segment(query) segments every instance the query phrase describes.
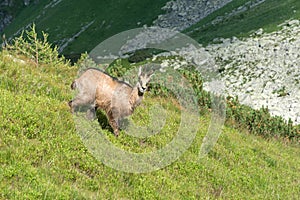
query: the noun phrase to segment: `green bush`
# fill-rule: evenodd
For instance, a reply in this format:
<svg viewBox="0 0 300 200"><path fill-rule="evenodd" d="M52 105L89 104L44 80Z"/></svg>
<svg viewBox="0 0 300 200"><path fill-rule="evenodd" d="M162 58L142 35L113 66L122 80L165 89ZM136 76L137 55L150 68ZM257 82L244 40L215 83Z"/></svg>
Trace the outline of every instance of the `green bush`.
<svg viewBox="0 0 300 200"><path fill-rule="evenodd" d="M135 52L134 51L133 55L131 55L128 59L129 62L132 63L136 63L141 62L147 59L147 58L151 58L152 56L151 52L150 52L146 50L139 50Z"/></svg>

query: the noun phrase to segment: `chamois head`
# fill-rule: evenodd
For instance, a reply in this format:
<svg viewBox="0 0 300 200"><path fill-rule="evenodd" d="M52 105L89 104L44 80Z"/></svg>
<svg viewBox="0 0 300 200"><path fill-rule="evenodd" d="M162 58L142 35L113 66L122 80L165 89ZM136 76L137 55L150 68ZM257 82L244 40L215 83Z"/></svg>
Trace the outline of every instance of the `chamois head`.
<svg viewBox="0 0 300 200"><path fill-rule="evenodd" d="M151 71L147 73L142 73L142 69L140 66L138 74L138 79L137 88L140 96L142 96L145 92L147 89L148 84L152 75L153 75L153 71Z"/></svg>

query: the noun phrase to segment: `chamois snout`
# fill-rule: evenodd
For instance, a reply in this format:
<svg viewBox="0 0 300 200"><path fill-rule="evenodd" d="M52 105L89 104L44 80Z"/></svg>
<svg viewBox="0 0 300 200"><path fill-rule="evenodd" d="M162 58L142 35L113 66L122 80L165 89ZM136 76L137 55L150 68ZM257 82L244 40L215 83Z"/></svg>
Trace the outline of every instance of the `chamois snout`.
<svg viewBox="0 0 300 200"><path fill-rule="evenodd" d="M139 92L144 93L145 93L147 89L147 85L143 85L140 83L138 83L138 88Z"/></svg>

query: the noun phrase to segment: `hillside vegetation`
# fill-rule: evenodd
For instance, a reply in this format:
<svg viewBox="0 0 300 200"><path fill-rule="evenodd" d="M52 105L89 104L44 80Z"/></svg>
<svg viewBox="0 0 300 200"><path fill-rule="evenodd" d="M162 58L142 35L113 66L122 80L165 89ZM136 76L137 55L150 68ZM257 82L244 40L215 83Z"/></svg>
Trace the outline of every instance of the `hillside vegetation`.
<svg viewBox="0 0 300 200"><path fill-rule="evenodd" d="M218 142L211 152L206 157L199 159L199 149L210 123L210 114L206 112L199 116L198 127L189 127L198 129L192 145L179 159L172 164L162 169L150 173L138 174L126 173L112 169L95 159L84 144L76 130L74 121L67 104L72 97L70 89L70 84L77 74L78 67L72 66L60 59L56 59L48 64L48 58L40 59L38 66L35 60L25 56L18 56L12 51L1 51L0 56L0 119L0 198L7 199L114 199L180 199L184 198L197 199L246 199L250 197L254 199L298 199L300 192L299 156L300 150L298 145L284 143L282 139L276 140L271 138L267 140L259 136L252 135L245 131L238 130L226 125ZM154 104L158 104L165 108L170 116L166 122L165 128L157 135L144 139L140 139L129 136L122 132L120 138L115 138L109 129L104 126L103 130L109 141L127 151L140 152L152 150L166 145L176 132L180 115L176 101L169 97L159 97L148 94L144 103L132 117L142 123L147 123L149 112L148 107Z"/></svg>
<svg viewBox="0 0 300 200"><path fill-rule="evenodd" d="M50 34L49 40L53 43L61 47L60 51L65 54L79 54L83 52L92 50L98 44L111 36L124 31L145 25L151 25L152 21L160 14L163 12L161 8L168 0L156 0L158 1L142 0L135 1L129 0L117 0L103 1L91 0L87 1L83 0L72 1L72 2L64 0L45 0L25 8L5 31L7 37L10 37L24 27L28 27L34 22L39 31L43 30Z"/></svg>

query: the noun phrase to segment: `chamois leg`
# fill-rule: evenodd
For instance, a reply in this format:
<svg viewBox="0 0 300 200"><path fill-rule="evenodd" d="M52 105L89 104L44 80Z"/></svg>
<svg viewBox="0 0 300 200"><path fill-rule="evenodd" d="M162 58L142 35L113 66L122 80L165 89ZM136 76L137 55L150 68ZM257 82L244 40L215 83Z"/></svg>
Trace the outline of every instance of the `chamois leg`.
<svg viewBox="0 0 300 200"><path fill-rule="evenodd" d="M72 106L73 100L70 100L68 103L68 104L70 108L71 113L74 113L74 107Z"/></svg>
<svg viewBox="0 0 300 200"><path fill-rule="evenodd" d="M94 120L96 117L96 110L95 106L91 106L91 108L87 110L86 114L86 118L89 120Z"/></svg>
<svg viewBox="0 0 300 200"><path fill-rule="evenodd" d="M112 114L108 114L108 117L109 123L113 130L115 136L118 137L119 133L119 129L118 120L114 118Z"/></svg>
<svg viewBox="0 0 300 200"><path fill-rule="evenodd" d="M91 99L87 97L83 96L80 96L80 95L76 97L72 100L71 101L70 100L68 104L70 108L72 113L74 113L75 109L79 106L90 105L91 103Z"/></svg>

